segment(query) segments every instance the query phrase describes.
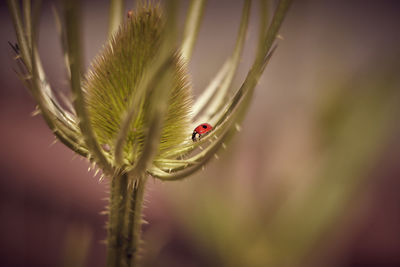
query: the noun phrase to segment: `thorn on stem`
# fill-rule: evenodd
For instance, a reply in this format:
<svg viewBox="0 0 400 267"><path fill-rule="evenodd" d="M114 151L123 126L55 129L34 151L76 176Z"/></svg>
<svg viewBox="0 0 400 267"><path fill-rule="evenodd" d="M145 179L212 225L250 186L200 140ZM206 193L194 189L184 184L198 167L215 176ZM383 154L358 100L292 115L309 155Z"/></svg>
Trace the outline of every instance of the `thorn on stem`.
<svg viewBox="0 0 400 267"><path fill-rule="evenodd" d="M54 141L48 146L51 147L57 143L57 139L52 140Z"/></svg>
<svg viewBox="0 0 400 267"><path fill-rule="evenodd" d="M237 122L235 125L236 130L239 132L241 131L241 127Z"/></svg>
<svg viewBox="0 0 400 267"><path fill-rule="evenodd" d="M277 33L276 38L280 40L284 40L284 37L280 34L278 34Z"/></svg>
<svg viewBox="0 0 400 267"><path fill-rule="evenodd" d="M32 117L39 115L41 113L39 108L38 107L37 105L35 109L31 114Z"/></svg>

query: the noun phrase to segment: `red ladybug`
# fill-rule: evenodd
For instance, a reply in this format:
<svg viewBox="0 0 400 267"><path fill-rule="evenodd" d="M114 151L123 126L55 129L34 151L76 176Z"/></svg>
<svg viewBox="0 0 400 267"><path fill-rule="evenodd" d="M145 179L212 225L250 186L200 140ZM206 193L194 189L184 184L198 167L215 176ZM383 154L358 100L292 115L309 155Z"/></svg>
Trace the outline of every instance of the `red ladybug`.
<svg viewBox="0 0 400 267"><path fill-rule="evenodd" d="M213 128L210 124L206 123L203 123L201 124L195 128L193 132L192 137L193 142L195 142L201 139L202 136L205 135L210 132Z"/></svg>

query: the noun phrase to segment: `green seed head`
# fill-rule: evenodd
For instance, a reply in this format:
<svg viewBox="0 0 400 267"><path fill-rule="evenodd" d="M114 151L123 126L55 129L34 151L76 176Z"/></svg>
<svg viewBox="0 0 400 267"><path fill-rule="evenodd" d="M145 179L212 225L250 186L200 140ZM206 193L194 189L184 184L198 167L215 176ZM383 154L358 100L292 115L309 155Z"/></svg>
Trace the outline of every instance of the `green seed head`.
<svg viewBox="0 0 400 267"><path fill-rule="evenodd" d="M151 92L140 92L139 85L146 76L146 70L149 70L157 59L157 54L161 45L164 22L159 8L149 6L140 8L131 15L96 58L84 82L85 100L87 105L92 126L100 144L108 146L113 150L116 138L118 134L122 120L131 104L135 103L136 110L124 148L124 160L133 163L142 152L147 127L146 119L153 106L148 100L151 96ZM173 72L165 84L171 87L164 89L170 92L166 100L168 105L162 129L158 155L162 155L164 151L187 140L191 136L188 132L190 123L191 92L184 63L177 52L174 57Z"/></svg>

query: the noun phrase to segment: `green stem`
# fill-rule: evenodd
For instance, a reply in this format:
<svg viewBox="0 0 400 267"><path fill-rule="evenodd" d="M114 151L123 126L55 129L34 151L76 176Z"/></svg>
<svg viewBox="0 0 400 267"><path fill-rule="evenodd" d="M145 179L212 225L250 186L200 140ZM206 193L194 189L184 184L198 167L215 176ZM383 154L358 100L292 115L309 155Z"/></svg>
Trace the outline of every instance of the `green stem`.
<svg viewBox="0 0 400 267"><path fill-rule="evenodd" d="M135 183L133 192L130 194L130 198L127 209L131 212L125 213L128 215L126 219L127 225L125 231L128 237L129 242L124 250L124 257L129 264L127 266L135 266L138 256L140 247L141 237L141 226L143 221L142 216L143 200L147 176L144 173Z"/></svg>
<svg viewBox="0 0 400 267"><path fill-rule="evenodd" d="M120 0L111 0L110 3L109 23L108 37L109 36L110 37L117 31L119 26L123 21L124 7L125 9L124 1Z"/></svg>
<svg viewBox="0 0 400 267"><path fill-rule="evenodd" d="M107 258L107 267L128 267L135 266L139 249L142 219L141 215L143 203L143 199L146 180L146 176L143 174L133 178L125 174L114 175L111 185L110 206L109 214L108 235L107 241L108 245ZM134 181L134 186L130 185L131 181Z"/></svg>

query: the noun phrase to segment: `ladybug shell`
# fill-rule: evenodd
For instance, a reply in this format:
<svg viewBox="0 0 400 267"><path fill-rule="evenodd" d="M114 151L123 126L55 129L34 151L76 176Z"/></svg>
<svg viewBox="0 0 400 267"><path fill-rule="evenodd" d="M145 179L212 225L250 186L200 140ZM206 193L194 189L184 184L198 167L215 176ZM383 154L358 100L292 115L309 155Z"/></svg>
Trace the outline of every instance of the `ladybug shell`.
<svg viewBox="0 0 400 267"><path fill-rule="evenodd" d="M213 128L210 124L206 123L202 123L194 129L192 137L193 142L194 141L198 141L201 137L203 135L211 131Z"/></svg>

